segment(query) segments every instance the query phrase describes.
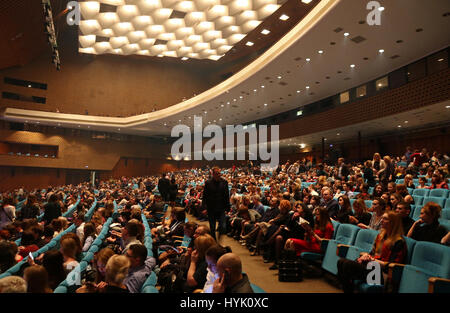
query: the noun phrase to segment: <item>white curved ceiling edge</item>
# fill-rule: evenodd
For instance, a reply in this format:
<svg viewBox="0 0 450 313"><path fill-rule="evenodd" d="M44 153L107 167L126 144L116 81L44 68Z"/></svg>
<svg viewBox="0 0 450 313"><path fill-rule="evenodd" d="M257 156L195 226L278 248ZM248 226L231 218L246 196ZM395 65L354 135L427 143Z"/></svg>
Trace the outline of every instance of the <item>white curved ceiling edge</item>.
<svg viewBox="0 0 450 313"><path fill-rule="evenodd" d="M40 111L10 108L6 108L3 114L5 118L23 122L26 120L39 121L43 124L48 123L52 125L59 123L64 123L64 126L82 125L99 126L105 131L110 128L115 130L118 127L130 129L146 123L158 121L194 108L203 105L221 95L230 89L237 86L258 72L288 49L294 44L329 12L342 0L322 0L290 31L276 43L254 61L237 73L228 79L212 88L200 94L181 103L176 104L164 109L149 113L127 117L111 117L71 114L59 113ZM148 128L135 130L145 131Z"/></svg>

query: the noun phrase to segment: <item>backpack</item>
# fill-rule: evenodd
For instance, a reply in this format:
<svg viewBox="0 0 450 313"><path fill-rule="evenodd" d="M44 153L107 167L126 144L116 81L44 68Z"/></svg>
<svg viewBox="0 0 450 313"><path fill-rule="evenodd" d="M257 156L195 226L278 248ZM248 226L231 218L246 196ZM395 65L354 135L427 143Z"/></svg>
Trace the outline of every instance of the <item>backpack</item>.
<svg viewBox="0 0 450 313"><path fill-rule="evenodd" d="M184 272L178 264L169 264L160 270L158 277L158 284L160 287L159 293L183 293L183 287L185 283Z"/></svg>

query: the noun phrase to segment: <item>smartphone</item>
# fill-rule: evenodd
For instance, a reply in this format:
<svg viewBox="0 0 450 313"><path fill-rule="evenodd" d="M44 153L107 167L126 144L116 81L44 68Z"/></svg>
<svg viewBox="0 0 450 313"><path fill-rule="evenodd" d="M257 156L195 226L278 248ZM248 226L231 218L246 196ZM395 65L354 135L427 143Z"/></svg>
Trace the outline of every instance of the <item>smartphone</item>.
<svg viewBox="0 0 450 313"><path fill-rule="evenodd" d="M31 252L29 252L29 256L28 254L29 258L32 258L30 259L34 261L34 258Z"/></svg>

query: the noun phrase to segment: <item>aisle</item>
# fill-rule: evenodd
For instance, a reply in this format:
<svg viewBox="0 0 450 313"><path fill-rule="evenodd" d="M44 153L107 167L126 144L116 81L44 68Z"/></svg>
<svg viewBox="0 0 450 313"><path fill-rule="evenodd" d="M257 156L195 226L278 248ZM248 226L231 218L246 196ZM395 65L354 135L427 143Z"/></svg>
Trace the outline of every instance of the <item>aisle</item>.
<svg viewBox="0 0 450 313"><path fill-rule="evenodd" d="M230 246L233 252L239 255L243 264L243 270L249 277L250 281L270 293L341 293L342 291L327 282L322 278L306 278L301 282L278 282L278 270L269 270L269 267L274 263L264 263L262 256L250 256L250 252L245 247L240 245L239 242L225 235L221 239L221 244L225 246ZM200 222L195 218L188 214L189 221L193 221L199 224L209 225L209 222Z"/></svg>

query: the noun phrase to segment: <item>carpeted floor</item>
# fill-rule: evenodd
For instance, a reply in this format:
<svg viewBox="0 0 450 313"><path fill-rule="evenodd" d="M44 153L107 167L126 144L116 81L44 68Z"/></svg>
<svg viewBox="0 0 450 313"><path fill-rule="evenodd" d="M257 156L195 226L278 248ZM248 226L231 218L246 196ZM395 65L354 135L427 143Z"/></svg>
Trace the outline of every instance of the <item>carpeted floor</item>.
<svg viewBox="0 0 450 313"><path fill-rule="evenodd" d="M230 246L233 252L239 255L242 261L243 267L243 271L248 275L251 282L269 293L341 293L342 291L328 282L323 278L306 278L301 282L280 282L278 279L278 270L269 270L269 267L274 263L264 263L262 256L250 256L250 253L246 247L240 245L239 242L225 235L220 238L220 244L224 246ZM201 222L192 216L188 215L188 220L201 224L209 225L209 222Z"/></svg>

